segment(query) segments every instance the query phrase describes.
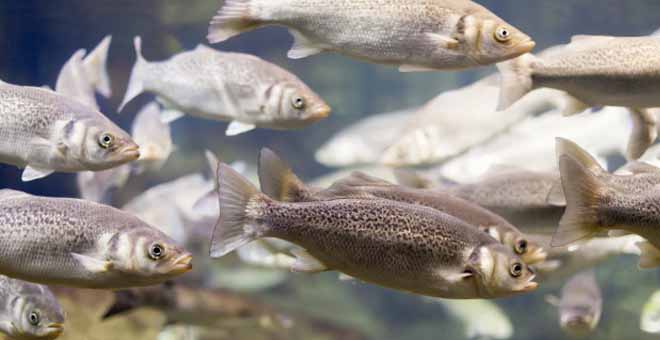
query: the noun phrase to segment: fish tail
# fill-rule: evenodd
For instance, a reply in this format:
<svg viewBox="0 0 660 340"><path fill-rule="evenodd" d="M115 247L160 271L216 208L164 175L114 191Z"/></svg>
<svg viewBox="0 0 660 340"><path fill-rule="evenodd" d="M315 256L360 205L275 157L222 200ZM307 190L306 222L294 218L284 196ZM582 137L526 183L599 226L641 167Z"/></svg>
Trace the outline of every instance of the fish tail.
<svg viewBox="0 0 660 340"><path fill-rule="evenodd" d="M300 197L304 197L308 190L302 181L298 178L287 164L270 149L264 148L260 152L258 171L261 188L263 193L276 200L286 202L295 202L300 200Z"/></svg>
<svg viewBox="0 0 660 340"><path fill-rule="evenodd" d="M107 62L110 44L113 37L109 35L105 37L93 51L85 57L83 64L85 69L85 73L90 76L98 93L107 98L109 98L112 94L111 84L107 69Z"/></svg>
<svg viewBox="0 0 660 340"><path fill-rule="evenodd" d="M138 308L140 304L137 298L133 292L129 290L120 290L114 292L114 300L112 304L106 311L101 318L104 320L117 315L125 313L134 309Z"/></svg>
<svg viewBox="0 0 660 340"><path fill-rule="evenodd" d="M639 249L640 253L639 268L644 269L651 269L660 266L660 250L648 241L642 241L635 244Z"/></svg>
<svg viewBox="0 0 660 340"><path fill-rule="evenodd" d="M533 89L532 70L532 64L537 58L531 54L527 53L517 58L497 64L499 70L501 75L501 85L499 99L498 110L503 110L508 108L524 96Z"/></svg>
<svg viewBox="0 0 660 340"><path fill-rule="evenodd" d="M219 205L220 215L212 236L210 256L214 258L219 258L236 249L262 236L256 225L251 224L251 220L249 216L250 209L249 204L256 198L260 198L264 200L270 200L266 196L262 194L246 179L227 164L221 163L218 167L218 181Z"/></svg>
<svg viewBox="0 0 660 340"><path fill-rule="evenodd" d="M260 21L254 17L251 11L253 0L226 0L223 6L211 20L208 32L207 39L210 43L218 43L245 32L256 29L260 26Z"/></svg>
<svg viewBox="0 0 660 340"><path fill-rule="evenodd" d="M607 189L597 175L590 170L590 166L584 162L583 151L573 143L565 139L557 138L557 149L562 185L566 200L566 210L560 221L559 227L553 237L551 246L563 246L582 239L588 238L599 231L599 219L597 213L598 207Z"/></svg>
<svg viewBox="0 0 660 340"><path fill-rule="evenodd" d="M138 36L134 38L134 46L136 54L136 61L131 72L126 93L122 102L117 112L121 112L125 106L127 104L132 100L139 95L144 91L143 76L143 69L148 63L144 58L142 54L142 44L141 37Z"/></svg>

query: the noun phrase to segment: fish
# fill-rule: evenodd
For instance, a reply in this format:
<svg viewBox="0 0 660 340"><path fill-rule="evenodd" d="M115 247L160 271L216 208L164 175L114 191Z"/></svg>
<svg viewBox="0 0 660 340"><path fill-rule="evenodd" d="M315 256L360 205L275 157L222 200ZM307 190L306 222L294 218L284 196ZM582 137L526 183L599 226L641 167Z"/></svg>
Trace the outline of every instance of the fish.
<svg viewBox="0 0 660 340"><path fill-rule="evenodd" d="M610 235L621 235L632 233L642 236L648 241L639 244L641 252L639 267L645 269L660 266L660 222L656 221L659 215L655 213L660 194L658 187L650 187L638 193L630 192L610 180L605 171L601 168L578 146L569 140L557 138L557 158L559 162L562 184L567 203L566 210L554 235L552 241L552 246L561 246L592 237L603 231L609 231Z"/></svg>
<svg viewBox="0 0 660 340"><path fill-rule="evenodd" d="M163 122L161 118L161 111L159 106L156 102L151 102L143 107L136 116L133 122L131 134L134 140L140 147L141 152L140 157L136 162L138 174L146 171L157 171L162 168L175 148L172 141L171 130L170 126L167 122Z"/></svg>
<svg viewBox="0 0 660 340"><path fill-rule="evenodd" d="M112 36L106 36L93 51L86 55L86 49L80 49L74 53L62 68L58 76L55 88L58 93L74 98L96 110L100 110L95 95L95 91L108 98L112 95L110 80L107 70L107 59Z"/></svg>
<svg viewBox="0 0 660 340"><path fill-rule="evenodd" d="M556 306L559 312L559 322L562 330L572 336L579 337L583 337L593 332L597 327L601 317L603 300L601 290L597 282L595 273L592 269L573 275L562 287L560 297L548 296L546 299L549 303Z"/></svg>
<svg viewBox="0 0 660 340"><path fill-rule="evenodd" d="M54 172L102 171L111 168L139 159L139 148L129 135L101 113L75 100L49 90L35 87L13 85L0 81L0 115L2 119L0 123L0 162L23 168L22 181L29 181L45 177Z"/></svg>
<svg viewBox="0 0 660 340"><path fill-rule="evenodd" d="M416 108L377 114L368 116L335 134L315 152L315 158L318 162L330 167L343 167L377 163L384 150L395 141L402 131L411 114Z"/></svg>
<svg viewBox="0 0 660 340"><path fill-rule="evenodd" d="M538 172L507 166L496 166L475 182L437 187L433 190L445 192L450 195L455 196L476 204L495 213L525 232L530 232L543 230L548 231L553 231L562 215L566 204L564 198L559 176L551 172Z"/></svg>
<svg viewBox="0 0 660 340"><path fill-rule="evenodd" d="M535 264L533 269L536 269L537 276L536 280L542 283L559 282L564 280L580 272L588 270L602 264L611 259L623 256L640 256L639 243L644 241L643 237L636 235L630 235L611 237L596 237L577 244L558 247L551 247L552 234L528 234L528 238L536 242L546 249L548 255L545 262Z"/></svg>
<svg viewBox="0 0 660 340"><path fill-rule="evenodd" d="M180 53L165 61L157 62L149 62L142 57L140 37L136 37L134 42L137 56L137 60L132 70L127 90L119 110L121 112L127 103L145 91L156 95L160 103L164 105L167 114L163 119L171 122L186 113L201 118L230 122L225 134L231 136L243 133L258 127L276 129L288 129L301 128L329 116L331 109L323 100L297 77L280 67L252 55L237 53L220 52L204 45L199 45L193 50Z"/></svg>
<svg viewBox="0 0 660 340"><path fill-rule="evenodd" d="M498 64L502 77L499 109L505 109L533 89L546 87L566 91L570 95L563 112L565 116L582 112L591 107L608 106L617 106L630 108L634 127L627 150L627 158L638 159L657 137L657 118L648 109L660 106L660 100L656 94L660 83L660 60L654 57L660 52L660 40L657 36L623 37L579 35L573 37L570 44L566 45L562 52L550 58L539 58L527 53L516 59Z"/></svg>
<svg viewBox="0 0 660 340"><path fill-rule="evenodd" d="M293 271L312 273L335 270L360 280L395 289L428 296L459 298L493 298L531 291L537 287L533 273L527 265L509 249L492 238L456 218L430 208L386 200L370 199L340 199L318 202L288 203L278 202L261 193L248 181L225 163L219 165L218 178L220 216L212 237L210 254L212 258L219 258L250 242L263 237L281 238L305 249L295 252L296 262L292 267Z"/></svg>
<svg viewBox="0 0 660 340"><path fill-rule="evenodd" d="M640 318L640 326L641 330L647 333L657 334L660 333L660 291L655 291L651 296L644 306Z"/></svg>
<svg viewBox="0 0 660 340"><path fill-rule="evenodd" d="M279 316L272 308L254 301L243 295L220 289L211 289L187 286L170 281L160 285L115 291L113 304L105 312L101 318L107 319L120 315L138 308L147 307L155 308L166 315L166 324L174 324L179 323L191 325L211 327L215 325L220 325L229 320L259 320L263 318L271 318L274 323L278 322Z"/></svg>
<svg viewBox="0 0 660 340"><path fill-rule="evenodd" d="M63 310L52 291L46 286L23 281L0 275L0 317L0 331L13 339L38 340L55 339L64 332L64 315Z"/></svg>
<svg viewBox="0 0 660 340"><path fill-rule="evenodd" d="M262 192L268 196L282 202L311 202L353 197L362 199L369 198L390 200L408 204L428 207L457 218L480 230L489 235L502 244L506 245L526 263L531 264L545 260L546 255L545 251L533 242L528 241L518 229L503 218L475 204L440 191L412 189L396 185L360 172L355 172L348 177L334 183L330 188L320 191L315 188L308 188L295 174L292 170L279 156L269 149L265 148L261 151L259 159L259 176Z"/></svg>
<svg viewBox="0 0 660 340"><path fill-rule="evenodd" d="M338 53L368 62L398 66L401 72L440 70L456 70L488 65L519 56L532 50L536 44L530 37L483 7L471 1L440 0L431 2L420 0L335 1L329 5L325 2L316 0L227 0L209 25L207 38L210 43L218 43L247 31L270 25L282 25L288 28L295 41L288 53L289 58L300 59L326 51ZM355 34L356 30L362 34Z"/></svg>
<svg viewBox="0 0 660 340"><path fill-rule="evenodd" d="M36 283L80 288L115 289L157 284L173 278L191 270L192 255L180 247L171 238L132 215L109 206L77 199L41 197L14 190L5 189L0 191L0 272L10 277Z"/></svg>
<svg viewBox="0 0 660 340"><path fill-rule="evenodd" d="M127 182L132 172L132 168L130 164L125 164L120 166L106 170L94 172L88 171L79 172L76 177L76 181L79 194L82 199L99 203L109 204L112 203L112 196L115 190L121 189Z"/></svg>
<svg viewBox="0 0 660 340"><path fill-rule="evenodd" d="M491 76L466 87L443 93L429 102L411 116L406 127L393 144L389 145L382 154L380 161L384 165L396 167L436 164L461 154L474 146L489 140L530 116L538 115L559 107L563 101L565 95L558 91L545 89L533 92L515 105L503 112L496 111L497 98L499 91L498 87L489 83ZM472 100L477 96L481 100Z"/></svg>
<svg viewBox="0 0 660 340"><path fill-rule="evenodd" d="M433 299L433 302L443 305L448 312L455 318L461 321L464 326L466 339L508 339L512 337L514 332L513 324L507 314L498 305L491 301L487 300L461 300L439 299ZM480 316L475 319L475 315Z"/></svg>
<svg viewBox="0 0 660 340"><path fill-rule="evenodd" d="M431 168L426 172L433 178L446 177L462 183L476 181L490 169L497 165L513 166L531 171L544 172L558 172L555 156L555 138L559 136L573 140L580 143L596 156L601 164L607 165L607 157L622 155L626 152L625 146L630 132L630 119L627 110L615 107L606 107L602 110L588 115L563 117L557 109L536 117L529 117L523 121L514 125L507 131L496 136L492 139L480 144L440 165ZM608 138L601 138L601 131L608 131ZM589 130L583 127L590 126Z"/></svg>

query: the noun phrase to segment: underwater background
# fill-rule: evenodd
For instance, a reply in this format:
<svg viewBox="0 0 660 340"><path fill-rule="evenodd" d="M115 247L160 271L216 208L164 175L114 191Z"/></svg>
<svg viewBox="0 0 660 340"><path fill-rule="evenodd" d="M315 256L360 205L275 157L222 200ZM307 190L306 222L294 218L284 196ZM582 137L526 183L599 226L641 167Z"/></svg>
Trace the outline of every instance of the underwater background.
<svg viewBox="0 0 660 340"><path fill-rule="evenodd" d="M114 199L117 207L154 185L205 169L204 149L212 150L226 163L239 160L254 164L260 148L267 146L275 150L287 160L301 177L310 180L334 170L315 162L315 151L336 132L371 114L418 106L444 91L468 84L494 71L494 67L460 72L400 73L394 68L368 64L337 55L326 54L300 60L286 59L292 39L284 28L268 27L213 46L217 49L254 54L284 67L298 76L325 99L334 108L331 117L304 129L290 132L259 130L233 137L223 135L227 124L187 117L172 124L173 139L177 149L160 172L133 177ZM14 84L53 86L61 67L78 48L92 49L105 35L113 35L108 65L114 97L99 100L102 112L127 130L136 112L154 97L145 94L129 104L122 114L117 113L135 57L132 42L135 35L143 37L143 53L148 60L162 60L206 41L208 22L220 6L219 0L0 0L0 79ZM230 256L194 270L211 270L217 278L217 285L246 294L255 300L273 305L285 315L301 315L318 321L294 323L293 329L273 329L261 322L217 326L197 338L211 339L466 339L463 324L442 305L421 297L360 283L339 281L335 272L312 275L247 268ZM574 34L623 35L646 35L660 27L660 0L569 0L549 1L479 0L481 4L534 38L539 49L569 41ZM639 328L639 317L643 304L658 287L660 271L638 271L636 257L620 257L596 268L604 299L603 317L592 339L658 339L657 335L643 334ZM166 322L157 310L140 310L123 317L101 323L100 316L112 297L112 292L59 290L67 315L66 330L61 339L154 339ZM533 293L495 301L509 315L514 327L513 339L562 339L567 336L559 329L556 309L544 301L545 294L557 294L562 282L548 282ZM20 181L20 169L0 164L1 188L13 188L40 195L78 197L75 175L59 173L27 184ZM480 319L479 310L473 310L473 318ZM602 138L607 138L607 131L602 131Z"/></svg>

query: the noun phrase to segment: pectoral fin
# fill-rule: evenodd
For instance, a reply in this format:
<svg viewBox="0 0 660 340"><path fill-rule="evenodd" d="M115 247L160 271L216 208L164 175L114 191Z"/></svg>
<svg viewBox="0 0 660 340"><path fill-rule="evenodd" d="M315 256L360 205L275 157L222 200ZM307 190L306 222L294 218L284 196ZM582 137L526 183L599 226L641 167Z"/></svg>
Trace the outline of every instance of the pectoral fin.
<svg viewBox="0 0 660 340"><path fill-rule="evenodd" d="M305 250L297 248L291 251L296 258L296 262L292 265L291 270L295 272L317 273L329 270L322 262L314 257Z"/></svg>
<svg viewBox="0 0 660 340"><path fill-rule="evenodd" d="M112 262L99 260L89 256L75 253L71 253L74 259L76 259L83 267L91 272L96 273L101 273L106 272L112 269Z"/></svg>
<svg viewBox="0 0 660 340"><path fill-rule="evenodd" d="M35 180L46 177L54 172L54 170L37 168L29 165L27 166L26 166L23 172L21 177L23 182L27 182Z"/></svg>
<svg viewBox="0 0 660 340"><path fill-rule="evenodd" d="M546 295L545 297L545 301L549 304L556 307L559 307L560 301L560 300L557 296L553 295Z"/></svg>
<svg viewBox="0 0 660 340"><path fill-rule="evenodd" d="M455 49L459 47L460 42L456 39L449 36L444 35L435 33L426 33L427 38L435 45L447 49Z"/></svg>
<svg viewBox="0 0 660 340"><path fill-rule="evenodd" d="M248 132L256 128L255 124L250 124L244 123L237 121L232 121L227 128L226 132L226 136L235 136L243 133Z"/></svg>
<svg viewBox="0 0 660 340"><path fill-rule="evenodd" d="M310 40L301 33L295 30L288 30L294 39L293 45L289 51L287 56L291 59L300 59L308 57L317 54L322 53L323 49L314 45Z"/></svg>

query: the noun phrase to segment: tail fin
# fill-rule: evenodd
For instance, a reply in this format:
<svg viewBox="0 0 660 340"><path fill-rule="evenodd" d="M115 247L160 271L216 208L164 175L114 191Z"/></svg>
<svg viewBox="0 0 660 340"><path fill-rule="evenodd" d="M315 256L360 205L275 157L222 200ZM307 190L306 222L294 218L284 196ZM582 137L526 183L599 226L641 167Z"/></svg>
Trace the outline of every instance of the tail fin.
<svg viewBox="0 0 660 340"><path fill-rule="evenodd" d="M557 138L557 148L562 184L567 204L566 209L551 243L552 246L563 246L582 239L587 238L599 232L597 211L599 203L605 191L605 187L598 177L590 171L589 165L583 164L583 160L571 153L575 150L568 140Z"/></svg>
<svg viewBox="0 0 660 340"><path fill-rule="evenodd" d="M140 307L140 304L134 293L130 290L121 290L114 292L114 299L113 303L102 316L103 320L107 319L116 315L122 314L137 308Z"/></svg>
<svg viewBox="0 0 660 340"><path fill-rule="evenodd" d="M533 82L531 77L532 73L532 63L538 58L528 53L511 60L497 64L497 66L501 74L501 84L498 110L503 110L508 108L524 96L533 89Z"/></svg>
<svg viewBox="0 0 660 340"><path fill-rule="evenodd" d="M276 200L287 202L298 202L305 196L308 190L303 182L295 174L288 165L271 150L267 148L263 148L260 153L258 171L261 188L263 193Z"/></svg>
<svg viewBox="0 0 660 340"><path fill-rule="evenodd" d="M142 48L141 50L142 43L141 39L138 35L134 40L134 45L136 53L136 61L132 70L128 84L127 90L121 105L118 110L118 112L121 112L125 106L127 104L132 100L139 95L144 91L143 79L143 72L144 66L148 63L142 55Z"/></svg>
<svg viewBox="0 0 660 340"><path fill-rule="evenodd" d="M217 14L212 18L208 32L207 39L210 43L218 43L245 32L258 28L261 23L256 19L251 12L251 3L255 0L226 0L224 4Z"/></svg>
<svg viewBox="0 0 660 340"><path fill-rule="evenodd" d="M585 150L575 143L567 139L561 138L557 138L556 149L557 158L559 159L563 155L569 156L577 162L583 167L597 176L605 176L610 174L600 165L600 163Z"/></svg>
<svg viewBox="0 0 660 340"><path fill-rule="evenodd" d="M227 164L221 163L218 168L218 184L220 216L212 236L210 256L214 258L218 258L223 256L239 247L248 243L256 239L260 236L258 230L249 226L248 213L248 203L256 196L261 195L258 191L248 180L244 178Z"/></svg>
<svg viewBox="0 0 660 340"><path fill-rule="evenodd" d="M110 44L113 37L109 35L104 38L93 51L86 56L83 62L83 66L86 74L91 83L95 86L97 92L108 99L112 94L110 79L107 70L107 62Z"/></svg>
<svg viewBox="0 0 660 340"><path fill-rule="evenodd" d="M651 269L660 266L660 250L648 241L641 241L636 244L640 251L640 255L639 268L644 269Z"/></svg>

